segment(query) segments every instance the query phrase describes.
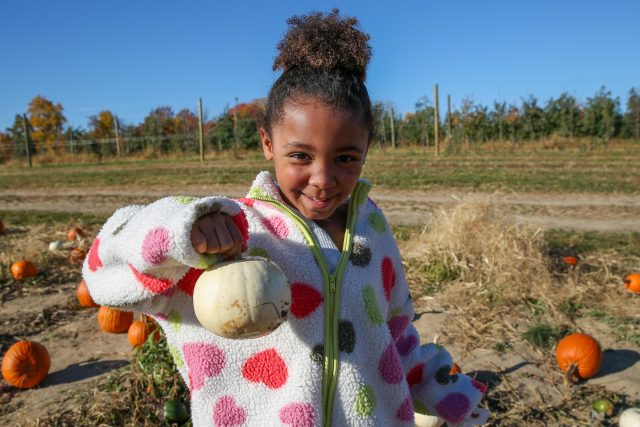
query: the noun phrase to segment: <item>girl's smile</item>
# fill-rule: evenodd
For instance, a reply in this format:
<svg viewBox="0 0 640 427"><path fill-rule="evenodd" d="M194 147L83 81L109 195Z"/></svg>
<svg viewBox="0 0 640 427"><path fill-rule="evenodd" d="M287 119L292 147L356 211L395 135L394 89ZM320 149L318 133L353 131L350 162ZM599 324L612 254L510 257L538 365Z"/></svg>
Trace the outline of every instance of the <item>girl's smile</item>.
<svg viewBox="0 0 640 427"><path fill-rule="evenodd" d="M369 131L360 118L332 107L316 99L312 99L306 102L289 102L284 106L282 119L273 126L270 135L265 129L260 130L264 153L266 158L274 161L276 178L285 201L309 219L319 221L342 221L342 215L340 211L335 215L337 209L352 192L361 174L369 144Z"/></svg>

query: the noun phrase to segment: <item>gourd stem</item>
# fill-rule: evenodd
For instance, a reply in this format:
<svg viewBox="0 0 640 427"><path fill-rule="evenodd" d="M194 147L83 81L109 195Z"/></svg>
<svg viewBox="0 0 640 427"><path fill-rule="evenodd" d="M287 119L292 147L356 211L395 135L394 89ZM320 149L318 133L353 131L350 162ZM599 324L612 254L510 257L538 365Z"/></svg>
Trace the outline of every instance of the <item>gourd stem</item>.
<svg viewBox="0 0 640 427"><path fill-rule="evenodd" d="M579 378L577 373L578 365L574 364L570 364L569 367L566 372L564 378L564 384L568 385L575 384L577 383Z"/></svg>

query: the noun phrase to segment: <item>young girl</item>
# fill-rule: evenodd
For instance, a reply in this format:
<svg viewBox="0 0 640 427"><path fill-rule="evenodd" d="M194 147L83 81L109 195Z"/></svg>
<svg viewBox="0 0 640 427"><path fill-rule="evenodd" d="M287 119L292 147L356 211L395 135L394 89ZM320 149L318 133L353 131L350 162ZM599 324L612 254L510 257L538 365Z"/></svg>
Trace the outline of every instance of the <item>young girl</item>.
<svg viewBox="0 0 640 427"><path fill-rule="evenodd" d="M411 323L414 313L397 246L382 212L367 195L371 186L359 178L374 133L371 103L363 81L370 55L369 36L359 30L355 18L341 18L336 10L328 14L315 13L291 19L273 67L284 71L270 91L260 132L265 158L274 163L275 175L259 172L245 198L235 200L224 197L168 197L146 206L130 206L118 210L104 225L93 244L82 271L93 298L97 303L148 313L161 325L178 369L191 391L192 420L195 426L413 426L414 411L437 415L451 424L482 424L488 413L477 407L486 387L462 374L450 375L451 356L437 344L419 345L418 334ZM204 329L195 317L192 298L194 285L204 268L241 253L268 257L282 268L291 283L292 302L288 320L272 333L256 339L236 340L222 339Z"/></svg>

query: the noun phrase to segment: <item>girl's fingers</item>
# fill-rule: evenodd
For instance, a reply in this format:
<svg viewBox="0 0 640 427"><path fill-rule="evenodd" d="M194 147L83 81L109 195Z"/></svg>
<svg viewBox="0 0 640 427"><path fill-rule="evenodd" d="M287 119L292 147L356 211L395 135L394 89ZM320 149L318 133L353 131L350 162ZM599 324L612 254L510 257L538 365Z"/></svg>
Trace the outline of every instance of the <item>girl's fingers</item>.
<svg viewBox="0 0 640 427"><path fill-rule="evenodd" d="M194 249L198 253L203 253L207 251L207 240L203 234L196 225L191 230L190 237L191 243Z"/></svg>
<svg viewBox="0 0 640 427"><path fill-rule="evenodd" d="M225 216L226 224L233 242L233 245L230 251L230 255L238 255L242 252L243 238L242 234L237 226L233 220L230 216Z"/></svg>

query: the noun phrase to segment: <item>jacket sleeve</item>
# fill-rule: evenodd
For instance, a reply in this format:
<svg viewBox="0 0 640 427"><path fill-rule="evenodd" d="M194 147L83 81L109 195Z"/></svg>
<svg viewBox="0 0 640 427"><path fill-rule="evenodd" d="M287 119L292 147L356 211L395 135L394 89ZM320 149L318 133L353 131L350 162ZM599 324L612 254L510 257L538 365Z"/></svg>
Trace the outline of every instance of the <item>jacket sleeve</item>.
<svg viewBox="0 0 640 427"><path fill-rule="evenodd" d="M420 346L418 333L412 322L414 315L413 302L410 295L396 242L389 231L388 240L389 256L383 259L382 268L383 285L389 300L389 311L387 323L396 347L413 400L414 411L428 415L434 415L443 419L450 425L476 425L485 423L489 413L485 410L477 407L487 389L485 385L462 374L449 375L452 365L452 357L441 345L431 343Z"/></svg>
<svg viewBox="0 0 640 427"><path fill-rule="evenodd" d="M97 304L120 307L130 310L147 311L164 296L171 295L184 279L200 276L193 274L219 261L214 254L198 254L191 245L190 236L192 224L203 215L219 211L231 216L243 234L245 250L248 235L246 217L238 204L230 199L222 197L197 198L180 196L164 198L145 206L130 206L119 209L108 219L93 242L83 265L82 273L92 297Z"/></svg>

